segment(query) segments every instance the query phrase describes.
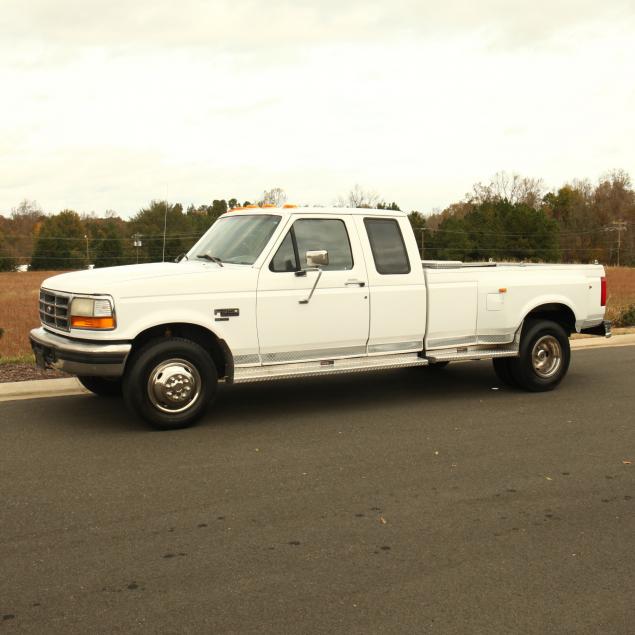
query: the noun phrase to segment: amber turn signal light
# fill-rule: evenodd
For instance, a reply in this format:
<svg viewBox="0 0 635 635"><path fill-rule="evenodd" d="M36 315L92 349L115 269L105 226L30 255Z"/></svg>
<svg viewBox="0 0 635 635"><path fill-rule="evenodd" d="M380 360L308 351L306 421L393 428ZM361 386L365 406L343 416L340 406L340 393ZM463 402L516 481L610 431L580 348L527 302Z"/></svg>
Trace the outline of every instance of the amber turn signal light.
<svg viewBox="0 0 635 635"><path fill-rule="evenodd" d="M71 326L74 328L103 329L115 329L115 321L114 317L95 317L71 316Z"/></svg>

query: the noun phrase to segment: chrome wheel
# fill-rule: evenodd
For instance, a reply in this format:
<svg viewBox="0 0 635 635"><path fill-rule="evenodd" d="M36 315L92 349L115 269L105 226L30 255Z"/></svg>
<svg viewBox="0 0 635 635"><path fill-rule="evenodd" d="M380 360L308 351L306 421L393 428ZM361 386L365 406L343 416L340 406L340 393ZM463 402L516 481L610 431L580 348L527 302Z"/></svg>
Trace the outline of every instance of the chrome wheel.
<svg viewBox="0 0 635 635"><path fill-rule="evenodd" d="M147 386L148 397L153 406L164 413L173 414L181 413L192 407L198 399L201 393L201 377L195 366L186 360L177 358L164 361L157 365L149 375Z"/></svg>
<svg viewBox="0 0 635 635"><path fill-rule="evenodd" d="M561 345L557 338L551 335L545 335L537 340L532 349L532 364L534 372L541 378L546 379L550 378L557 374L561 367L563 358Z"/></svg>

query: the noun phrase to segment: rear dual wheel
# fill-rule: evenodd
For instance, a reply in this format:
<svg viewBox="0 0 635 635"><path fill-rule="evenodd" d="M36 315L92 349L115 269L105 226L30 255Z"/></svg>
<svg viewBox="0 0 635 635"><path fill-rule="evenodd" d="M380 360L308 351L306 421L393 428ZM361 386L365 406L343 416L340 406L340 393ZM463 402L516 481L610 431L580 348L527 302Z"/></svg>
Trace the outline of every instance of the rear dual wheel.
<svg viewBox="0 0 635 635"><path fill-rule="evenodd" d="M524 327L520 345L519 356L512 358L498 358L493 360L494 369L501 382L507 385L524 389L533 392L539 392L553 390L562 380L566 374L570 363L570 348L568 336L563 327L554 322L543 320L533 320L527 322Z"/></svg>

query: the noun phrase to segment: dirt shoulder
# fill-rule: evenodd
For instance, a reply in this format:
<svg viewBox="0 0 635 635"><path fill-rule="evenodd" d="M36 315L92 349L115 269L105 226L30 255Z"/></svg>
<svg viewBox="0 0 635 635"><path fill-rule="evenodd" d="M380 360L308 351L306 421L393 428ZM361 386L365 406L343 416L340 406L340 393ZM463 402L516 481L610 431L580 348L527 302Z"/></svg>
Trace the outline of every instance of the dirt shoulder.
<svg viewBox="0 0 635 635"><path fill-rule="evenodd" d="M0 383L47 379L52 379L65 377L69 377L69 374L54 370L43 370L39 368L33 363L4 363L0 365Z"/></svg>

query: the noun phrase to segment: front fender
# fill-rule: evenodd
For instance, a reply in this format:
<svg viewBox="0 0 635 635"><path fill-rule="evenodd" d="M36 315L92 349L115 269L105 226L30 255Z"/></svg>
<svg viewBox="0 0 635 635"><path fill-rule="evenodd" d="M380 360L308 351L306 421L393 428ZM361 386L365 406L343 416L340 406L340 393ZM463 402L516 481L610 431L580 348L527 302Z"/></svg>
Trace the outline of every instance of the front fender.
<svg viewBox="0 0 635 635"><path fill-rule="evenodd" d="M255 355L259 353L256 326L255 299L241 298L207 298L190 300L175 307L175 298L157 299L144 299L143 303L120 301L117 310L118 329L110 335L120 340L132 341L142 332L154 327L172 324L190 324L204 328L212 333L220 340L224 340L234 356ZM221 309L233 309L229 312L218 313Z"/></svg>

